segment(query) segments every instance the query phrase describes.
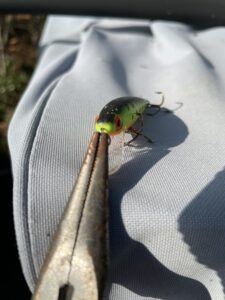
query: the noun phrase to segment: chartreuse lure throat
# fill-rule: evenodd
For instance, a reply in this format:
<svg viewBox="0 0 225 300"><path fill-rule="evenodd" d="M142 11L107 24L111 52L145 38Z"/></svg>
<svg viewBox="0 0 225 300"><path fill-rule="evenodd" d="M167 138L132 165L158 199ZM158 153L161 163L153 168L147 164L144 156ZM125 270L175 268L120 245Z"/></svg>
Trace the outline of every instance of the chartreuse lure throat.
<svg viewBox="0 0 225 300"><path fill-rule="evenodd" d="M133 133L137 135L132 139L129 143L135 139L139 135L144 136L150 143L152 140L144 135L143 135L142 131L143 127L143 115L147 108L154 107L158 109L157 112L159 111L164 101L164 97L162 94L162 102L158 105L153 105L147 100L135 97L123 97L114 99L104 106L100 113L96 118L95 128L97 132L102 132L106 133L110 136L116 135L122 132ZM141 128L142 129L138 130L133 127L134 123L140 118L141 120ZM159 95L163 93L158 92ZM151 113L147 115L152 115Z"/></svg>

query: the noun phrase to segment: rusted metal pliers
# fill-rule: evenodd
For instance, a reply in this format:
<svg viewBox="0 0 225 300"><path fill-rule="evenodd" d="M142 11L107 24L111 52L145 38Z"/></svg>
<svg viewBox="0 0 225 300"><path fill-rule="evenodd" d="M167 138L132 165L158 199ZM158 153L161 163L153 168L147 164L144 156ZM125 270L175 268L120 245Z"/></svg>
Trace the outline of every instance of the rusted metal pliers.
<svg viewBox="0 0 225 300"><path fill-rule="evenodd" d="M69 200L43 266L33 295L32 300L101 300L104 287L104 281L108 258L108 213L107 192L108 170L108 136L105 134L94 133L91 141L72 194Z"/></svg>

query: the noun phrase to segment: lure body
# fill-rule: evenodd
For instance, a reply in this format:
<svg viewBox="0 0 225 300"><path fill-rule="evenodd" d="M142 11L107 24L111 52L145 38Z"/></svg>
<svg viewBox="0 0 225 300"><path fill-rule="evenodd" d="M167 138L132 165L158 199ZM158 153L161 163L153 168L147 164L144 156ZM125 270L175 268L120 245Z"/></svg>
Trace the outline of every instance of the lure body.
<svg viewBox="0 0 225 300"><path fill-rule="evenodd" d="M127 130L132 127L132 126L142 115L145 110L150 106L150 102L147 100L135 97L120 97L122 98L117 98L109 102L101 111L99 115L96 119L95 127L97 132L104 132L110 135L115 135Z"/></svg>

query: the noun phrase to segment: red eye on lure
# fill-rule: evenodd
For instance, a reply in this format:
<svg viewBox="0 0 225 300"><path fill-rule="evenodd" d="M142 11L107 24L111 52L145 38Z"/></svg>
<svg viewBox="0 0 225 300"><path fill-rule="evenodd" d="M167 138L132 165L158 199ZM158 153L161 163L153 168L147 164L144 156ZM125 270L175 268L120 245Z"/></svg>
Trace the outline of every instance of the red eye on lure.
<svg viewBox="0 0 225 300"><path fill-rule="evenodd" d="M117 116L115 118L115 123L117 128L121 128L122 127L122 123L120 118L121 117Z"/></svg>

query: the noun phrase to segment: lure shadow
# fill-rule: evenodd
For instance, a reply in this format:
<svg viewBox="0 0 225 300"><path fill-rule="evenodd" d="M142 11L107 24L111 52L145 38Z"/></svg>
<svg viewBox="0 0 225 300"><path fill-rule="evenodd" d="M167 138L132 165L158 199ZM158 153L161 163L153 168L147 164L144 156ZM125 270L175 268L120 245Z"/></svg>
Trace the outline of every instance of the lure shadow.
<svg viewBox="0 0 225 300"><path fill-rule="evenodd" d="M141 151L137 153L137 157L129 161L122 166L119 171L109 177L109 206L110 216L109 220L110 228L110 261L108 277L108 284L104 299L109 299L109 295L112 282L122 286L136 294L143 297L151 297L159 299L174 300L193 300L202 299L207 300L211 299L207 289L200 282L177 274L169 270L159 261L154 256L143 244L132 239L128 234L124 224L121 212L121 203L126 192L133 188L139 181L151 168L171 151L170 149L182 143L188 135L188 130L185 124L177 117L173 113L167 114L160 113L157 117L145 117L145 128L144 133L155 139L155 144L147 151ZM142 139L137 139L139 146L146 142Z"/></svg>
<svg viewBox="0 0 225 300"><path fill-rule="evenodd" d="M195 256L199 262L216 271L221 280L225 294L225 241L225 207L225 167L222 171L218 172L214 179L201 191L183 211L179 218L179 229L183 236L184 240L189 246L191 251Z"/></svg>

